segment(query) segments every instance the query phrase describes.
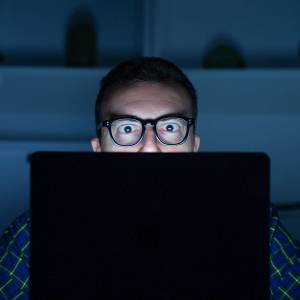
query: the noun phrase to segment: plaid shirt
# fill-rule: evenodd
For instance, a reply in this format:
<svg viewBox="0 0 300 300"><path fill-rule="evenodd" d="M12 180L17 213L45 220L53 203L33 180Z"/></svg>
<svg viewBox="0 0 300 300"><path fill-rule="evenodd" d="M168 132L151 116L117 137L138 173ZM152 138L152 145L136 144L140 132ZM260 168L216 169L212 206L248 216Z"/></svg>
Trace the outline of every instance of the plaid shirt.
<svg viewBox="0 0 300 300"><path fill-rule="evenodd" d="M30 217L28 212L18 218L5 232L0 241L0 300L25 300L29 299L29 240L29 231ZM283 300L300 299L300 251L299 243L291 237L282 225L274 209L272 207L270 230L270 247L271 251L270 258L270 284L271 298L274 300Z"/></svg>
<svg viewBox="0 0 300 300"><path fill-rule="evenodd" d="M272 208L270 230L270 285L271 299L284 299L288 300L295 299L300 299L300 246L299 242L293 239L282 225L273 206Z"/></svg>
<svg viewBox="0 0 300 300"><path fill-rule="evenodd" d="M4 234L0 240L0 300L25 300L29 299L29 246L30 242L29 235L29 231L30 217L28 212L19 217L4 233Z"/></svg>

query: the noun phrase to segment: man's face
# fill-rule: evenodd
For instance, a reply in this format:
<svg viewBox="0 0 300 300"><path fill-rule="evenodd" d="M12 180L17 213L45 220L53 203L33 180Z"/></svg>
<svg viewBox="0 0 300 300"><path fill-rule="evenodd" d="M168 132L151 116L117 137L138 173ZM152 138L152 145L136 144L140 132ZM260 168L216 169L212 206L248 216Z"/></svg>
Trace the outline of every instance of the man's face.
<svg viewBox="0 0 300 300"><path fill-rule="evenodd" d="M192 117L192 112L191 103L186 93L183 88L159 83L139 83L131 86L117 89L111 93L103 106L101 119L105 121L117 116L130 116L142 119L149 119L154 120L165 115L182 115L188 117ZM200 144L200 139L198 135L194 134L192 125L186 140L182 143L178 145L166 145L159 141L156 136L152 126L146 126L144 136L136 145L130 146L121 146L115 143L110 136L108 128L105 127L101 128L101 140L94 138L91 142L94 151L97 152L184 152L197 152Z"/></svg>

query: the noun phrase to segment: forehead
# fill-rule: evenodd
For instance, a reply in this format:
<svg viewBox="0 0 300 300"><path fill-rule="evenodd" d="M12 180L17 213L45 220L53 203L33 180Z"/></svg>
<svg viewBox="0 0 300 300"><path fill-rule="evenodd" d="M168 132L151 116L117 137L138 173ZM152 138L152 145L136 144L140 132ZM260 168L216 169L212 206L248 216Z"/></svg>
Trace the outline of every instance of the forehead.
<svg viewBox="0 0 300 300"><path fill-rule="evenodd" d="M119 88L110 93L106 100L104 101L102 111L102 119L106 119L116 115L131 115L146 119L156 118L162 115L169 114L182 114L188 116L192 116L192 111L191 102L185 90L180 86L158 83L148 83L140 83L125 87Z"/></svg>

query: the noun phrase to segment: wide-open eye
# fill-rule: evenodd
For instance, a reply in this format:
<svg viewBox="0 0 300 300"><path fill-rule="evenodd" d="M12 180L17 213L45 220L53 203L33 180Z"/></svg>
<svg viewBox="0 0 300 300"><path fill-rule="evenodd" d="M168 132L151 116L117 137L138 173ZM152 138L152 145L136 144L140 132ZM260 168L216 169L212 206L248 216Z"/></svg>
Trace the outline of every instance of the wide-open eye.
<svg viewBox="0 0 300 300"><path fill-rule="evenodd" d="M179 125L175 123L166 123L168 124L164 124L162 127L162 129L168 132L173 132L179 129Z"/></svg>
<svg viewBox="0 0 300 300"><path fill-rule="evenodd" d="M113 132L116 134L130 134L141 130L141 125L139 121L132 119L118 119L113 122L112 125Z"/></svg>
<svg viewBox="0 0 300 300"><path fill-rule="evenodd" d="M167 118L159 121L157 125L157 130L160 132L165 133L163 132L168 133L177 132L184 129L186 126L186 122L184 119L178 118Z"/></svg>
<svg viewBox="0 0 300 300"><path fill-rule="evenodd" d="M136 126L135 126L131 124L126 124L119 126L118 131L121 133L128 134L132 133L135 129Z"/></svg>

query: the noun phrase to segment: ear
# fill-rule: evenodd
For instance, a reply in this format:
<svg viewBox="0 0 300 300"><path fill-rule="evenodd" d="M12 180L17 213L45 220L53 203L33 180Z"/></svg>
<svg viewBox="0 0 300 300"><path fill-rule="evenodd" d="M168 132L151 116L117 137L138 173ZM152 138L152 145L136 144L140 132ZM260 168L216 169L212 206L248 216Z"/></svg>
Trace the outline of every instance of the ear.
<svg viewBox="0 0 300 300"><path fill-rule="evenodd" d="M200 147L200 136L197 134L195 134L194 137L194 148L193 150L194 152L198 152Z"/></svg>
<svg viewBox="0 0 300 300"><path fill-rule="evenodd" d="M93 138L91 141L91 145L94 152L101 152L101 148L99 139L96 137L97 138Z"/></svg>

